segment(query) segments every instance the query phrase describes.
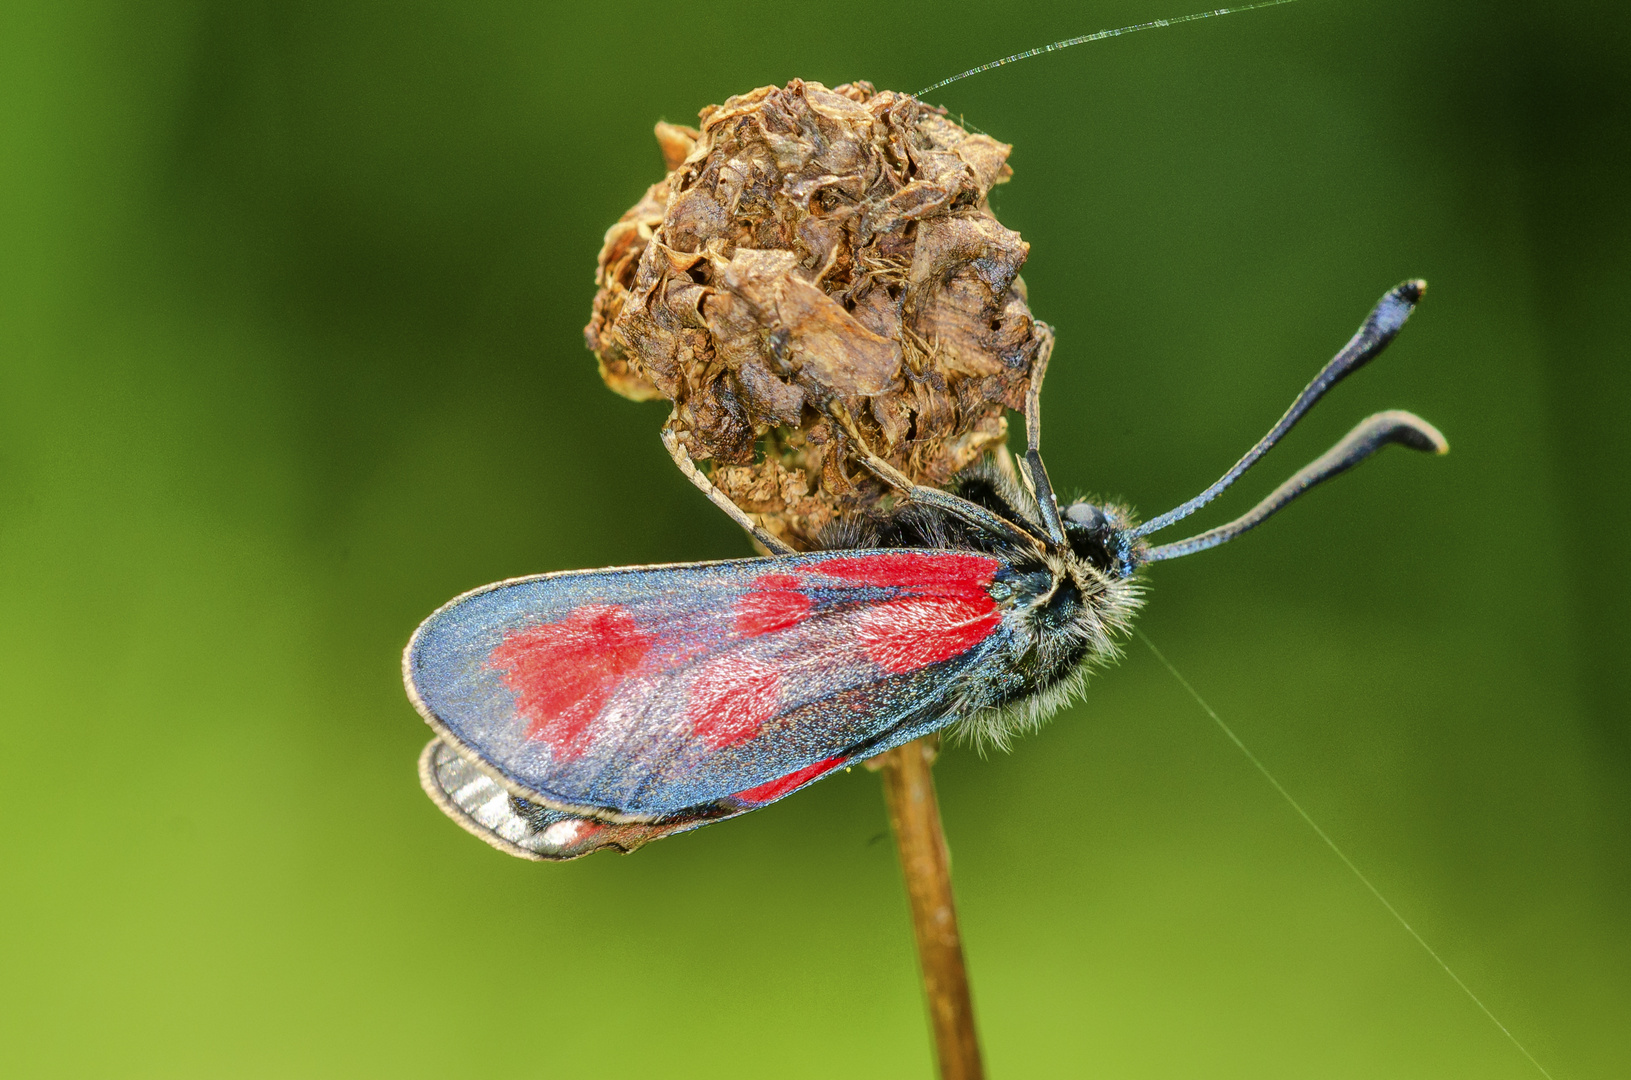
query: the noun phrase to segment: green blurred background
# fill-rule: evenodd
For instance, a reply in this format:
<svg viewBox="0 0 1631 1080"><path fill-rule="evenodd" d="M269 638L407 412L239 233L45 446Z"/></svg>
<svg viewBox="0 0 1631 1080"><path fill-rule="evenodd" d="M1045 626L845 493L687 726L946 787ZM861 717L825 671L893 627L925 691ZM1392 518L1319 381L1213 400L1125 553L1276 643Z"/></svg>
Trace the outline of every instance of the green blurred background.
<svg viewBox="0 0 1631 1080"><path fill-rule="evenodd" d="M398 651L418 619L459 590L527 571L743 555L745 539L676 474L655 438L663 412L605 392L582 343L600 234L662 171L650 125L791 76L913 89L992 57L1069 35L1190 10L1183 0L992 4L58 3L12 0L0 9L0 646L8 766L0 790L0 1071L17 1076L928 1076L931 1068L907 916L875 777L857 769L752 817L618 856L551 867L504 858L453 827L418 791L413 758L428 735L399 687ZM1047 403L1049 466L1059 483L1162 510L1198 490L1258 436L1389 285L1420 274L1434 287L1397 346L1325 404L1202 528L1242 509L1371 410L1410 407L1442 426L1455 450L1441 461L1392 452L1237 545L1154 570L1147 633L1559 1080L1631 1071L1630 527L1631 18L1620 3L1309 2L1085 47L948 87L933 98L1016 147L996 211L1034 245L1026 273L1033 309L1060 329ZM1081 703L1005 757L951 750L938 770L983 1038L995 1077L1536 1077L1536 1072L1276 796L1138 641Z"/></svg>

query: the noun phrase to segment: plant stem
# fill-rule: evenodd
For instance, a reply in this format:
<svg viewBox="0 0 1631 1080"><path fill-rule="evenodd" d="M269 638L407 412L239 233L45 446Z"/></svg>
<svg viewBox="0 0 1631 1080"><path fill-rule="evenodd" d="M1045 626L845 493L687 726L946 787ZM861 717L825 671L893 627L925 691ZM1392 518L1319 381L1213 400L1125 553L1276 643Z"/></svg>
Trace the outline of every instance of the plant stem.
<svg viewBox="0 0 1631 1080"><path fill-rule="evenodd" d="M933 735L907 744L874 759L882 776L888 811L910 904L924 988L934 1036L941 1080L980 1080L984 1076L949 873L949 854L944 837L932 775L938 740Z"/></svg>

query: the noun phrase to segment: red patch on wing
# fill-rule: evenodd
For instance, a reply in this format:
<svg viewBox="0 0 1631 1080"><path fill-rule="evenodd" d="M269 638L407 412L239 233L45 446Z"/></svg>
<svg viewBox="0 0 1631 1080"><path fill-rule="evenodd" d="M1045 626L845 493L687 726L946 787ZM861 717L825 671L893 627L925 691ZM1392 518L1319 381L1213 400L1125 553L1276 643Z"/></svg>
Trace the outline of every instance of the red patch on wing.
<svg viewBox="0 0 1631 1080"><path fill-rule="evenodd" d="M785 629L794 625L808 615L812 602L810 597L801 591L802 581L797 576L781 574L765 574L754 579L750 591L743 595L736 605L736 631L740 636L750 637Z"/></svg>
<svg viewBox="0 0 1631 1080"><path fill-rule="evenodd" d="M1001 565L999 560L987 556L964 554L935 554L915 552L904 552L827 560L811 565L809 571L843 578L861 584L907 589L918 595L985 595L985 589Z"/></svg>
<svg viewBox="0 0 1631 1080"><path fill-rule="evenodd" d="M736 797L749 802L766 803L781 797L796 788L844 764L846 759L842 757L833 757L818 762L768 783L736 793Z"/></svg>
<svg viewBox="0 0 1631 1080"><path fill-rule="evenodd" d="M857 615L857 637L873 662L893 673L904 673L960 655L984 640L1000 625L1001 615L986 589L1002 563L988 556L905 552L824 561L811 567L814 571L865 584L904 589L910 594L866 609Z"/></svg>
<svg viewBox="0 0 1631 1080"><path fill-rule="evenodd" d="M857 620L856 636L871 659L890 673L904 673L957 656L981 642L1000 625L1001 617L991 599L982 593L979 599L931 597L892 600L860 613Z"/></svg>
<svg viewBox="0 0 1631 1080"><path fill-rule="evenodd" d="M510 632L489 654L486 667L503 672L504 681L516 697L516 709L528 721L527 738L545 741L560 758L578 757L587 746L589 724L597 716L617 685L640 665L650 648L653 636L639 629L626 609L615 605L586 605L559 621Z"/></svg>
<svg viewBox="0 0 1631 1080"><path fill-rule="evenodd" d="M685 713L694 734L716 749L728 747L752 739L765 721L775 714L779 702L781 678L778 668L741 655L728 655L704 664L692 683Z"/></svg>

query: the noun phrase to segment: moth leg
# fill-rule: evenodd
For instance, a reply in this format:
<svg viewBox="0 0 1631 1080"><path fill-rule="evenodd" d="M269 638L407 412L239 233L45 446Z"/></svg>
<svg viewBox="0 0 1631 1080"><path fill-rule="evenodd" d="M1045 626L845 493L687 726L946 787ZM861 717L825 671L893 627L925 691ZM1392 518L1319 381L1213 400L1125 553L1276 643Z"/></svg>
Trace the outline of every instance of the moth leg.
<svg viewBox="0 0 1631 1080"><path fill-rule="evenodd" d="M1027 388L1024 412L1027 451L1040 450L1040 399L1042 387L1054 344L1054 339L1051 329L1039 324L1039 338L1038 354L1033 364Z"/></svg>
<svg viewBox="0 0 1631 1080"><path fill-rule="evenodd" d="M1027 448L1020 462L1019 473L1035 498L1050 542L1056 549L1068 546L1056 498L1040 455L1040 396L1053 345L1053 335L1049 332L1042 335L1037 357L1033 364L1027 388L1025 403L1025 417Z"/></svg>
<svg viewBox="0 0 1631 1080"><path fill-rule="evenodd" d="M770 552L776 555L790 555L798 552L755 522L703 474L679 441L677 431L678 409L670 415L661 432L662 442L683 475L716 505Z"/></svg>
<svg viewBox="0 0 1631 1080"><path fill-rule="evenodd" d="M916 490L930 491L935 489L922 488L880 456L874 453L842 403L832 398L822 404L821 411L835 424L842 428L852 441L851 453L860 464L898 494L909 496Z"/></svg>
<svg viewBox="0 0 1631 1080"><path fill-rule="evenodd" d="M941 509L986 530L993 531L1019 543L1040 547L1040 541L1030 533L982 506L942 490L918 484L873 451L839 404L834 401L829 410L830 417L842 426L854 442L853 454L858 462L885 484L910 501Z"/></svg>

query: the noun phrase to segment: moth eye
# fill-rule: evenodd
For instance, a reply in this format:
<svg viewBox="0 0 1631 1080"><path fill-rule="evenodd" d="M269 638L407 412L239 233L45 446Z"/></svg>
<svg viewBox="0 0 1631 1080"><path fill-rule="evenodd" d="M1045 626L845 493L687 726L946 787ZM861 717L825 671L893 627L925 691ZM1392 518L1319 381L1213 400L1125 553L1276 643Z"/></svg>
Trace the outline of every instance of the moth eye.
<svg viewBox="0 0 1631 1080"><path fill-rule="evenodd" d="M1115 529L1107 514L1098 506L1085 502L1075 502L1063 511L1065 530L1072 549L1078 557L1086 560L1103 572L1110 570L1115 561L1110 554L1108 547Z"/></svg>
<svg viewBox="0 0 1631 1080"><path fill-rule="evenodd" d="M1066 520L1092 533L1104 532L1109 526L1108 518L1099 507L1085 502L1076 502L1067 507L1064 513Z"/></svg>

